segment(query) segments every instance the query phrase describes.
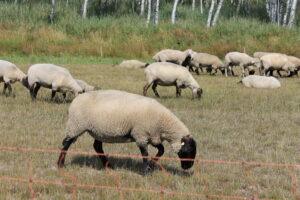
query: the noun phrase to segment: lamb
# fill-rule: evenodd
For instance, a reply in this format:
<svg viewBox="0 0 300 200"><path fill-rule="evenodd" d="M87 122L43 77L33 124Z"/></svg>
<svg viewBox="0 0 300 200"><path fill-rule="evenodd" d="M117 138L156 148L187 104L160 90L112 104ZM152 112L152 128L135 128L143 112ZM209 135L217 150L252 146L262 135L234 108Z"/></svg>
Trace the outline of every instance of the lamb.
<svg viewBox="0 0 300 200"><path fill-rule="evenodd" d="M296 69L294 64L291 62L290 61L287 55L278 53L271 53L273 54L268 54L264 56L261 57L262 69L264 70L260 73L264 75L269 71L277 70L279 72L280 70L289 71L290 71L290 76L293 75L293 74L295 70ZM280 72L279 75L281 76Z"/></svg>
<svg viewBox="0 0 300 200"><path fill-rule="evenodd" d="M160 97L156 89L157 85L166 86L176 86L176 95L177 97L181 96L181 89L184 88L188 87L192 90L192 94L193 100L196 96L200 98L203 91L200 87L199 85L187 69L182 67L179 65L171 63L165 62L162 62L158 63L153 63L148 66L145 70L145 74L147 83L142 90L145 97L147 92L152 83L152 88L156 96L156 97Z"/></svg>
<svg viewBox="0 0 300 200"><path fill-rule="evenodd" d="M144 68L148 66L150 64L146 63L136 60L125 60L123 61L118 65L117 66L121 68L129 68L133 69Z"/></svg>
<svg viewBox="0 0 300 200"><path fill-rule="evenodd" d="M213 75L218 72L216 71L219 69L223 74L224 72L224 65L221 61L217 56L206 53L198 53L194 52L192 55L191 60L191 65L194 67L196 67L196 72L199 76L199 68L205 67L207 68L211 68L215 71L214 72L210 71L211 75Z"/></svg>
<svg viewBox="0 0 300 200"><path fill-rule="evenodd" d="M107 158L103 156L104 152L102 147L102 143L119 143L136 142L141 152L142 156L148 156L148 143L158 149L158 152L153 160L156 161L164 154L164 147L162 142L166 140L171 146L174 152L178 154L179 158L184 159L192 159L190 160L181 160L181 167L184 169L192 168L196 154L196 143L185 126L172 112L152 98L145 97L135 94L114 90L102 90L100 91L91 91L78 96L74 99L69 108L69 112L66 130L66 136L62 142L63 146L58 161L58 168L63 167L66 154L71 144L75 142L77 138L87 131L95 140L93 145L96 152L100 154L99 156L104 166L109 165ZM143 158L143 162L145 166L145 172L150 172L153 167L153 161L148 162L148 158Z"/></svg>
<svg viewBox="0 0 300 200"><path fill-rule="evenodd" d="M251 57L245 53L235 52L231 52L226 54L225 59L226 65L226 69L228 68L231 72L233 76L234 74L232 70L232 67L236 65L240 66L242 73L242 77L246 76L245 75L245 69L249 66L254 65L258 68L260 68L260 59Z"/></svg>
<svg viewBox="0 0 300 200"><path fill-rule="evenodd" d="M157 53L153 58L156 62L169 62L184 66L185 67L189 65L193 51L190 49L188 49L184 51L175 50L171 49L164 49Z"/></svg>
<svg viewBox="0 0 300 200"><path fill-rule="evenodd" d="M277 88L281 87L279 80L273 77L260 76L256 75L250 75L244 78L243 78L241 82L247 87L260 88Z"/></svg>
<svg viewBox="0 0 300 200"><path fill-rule="evenodd" d="M79 94L83 92L83 90L73 78L68 70L62 67L57 66L53 64L36 64L31 66L28 70L28 80L30 92L31 96L33 100L36 99L37 94L41 86L42 87L48 88L52 89L52 92L51 99L53 99L57 91L63 93L64 101L65 101L66 96L66 92L69 91L73 93L73 95L77 96Z"/></svg>
<svg viewBox="0 0 300 200"><path fill-rule="evenodd" d="M12 93L12 88L11 84L15 83L17 81L21 82L27 89L28 87L28 83L26 74L21 71L16 65L10 62L4 60L0 60L0 82L4 82L3 93L4 94L6 94L6 89L8 88L9 93L8 94L9 97Z"/></svg>
<svg viewBox="0 0 300 200"><path fill-rule="evenodd" d="M82 80L78 80L76 79L77 84L81 87L83 92L91 91L97 89L97 87L92 86L88 84L84 81Z"/></svg>

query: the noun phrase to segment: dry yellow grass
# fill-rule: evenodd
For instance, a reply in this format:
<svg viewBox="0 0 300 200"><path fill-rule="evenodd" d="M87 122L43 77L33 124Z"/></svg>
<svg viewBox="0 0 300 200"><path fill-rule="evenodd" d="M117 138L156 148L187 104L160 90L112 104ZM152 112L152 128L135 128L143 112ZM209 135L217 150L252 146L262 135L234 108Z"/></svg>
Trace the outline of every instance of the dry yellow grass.
<svg viewBox="0 0 300 200"><path fill-rule="evenodd" d="M300 118L300 95L299 91L300 83L298 78L281 78L282 88L271 90L262 90L246 88L237 83L241 78L203 75L195 77L205 91L202 100L191 100L191 93L188 89L184 90L181 98L175 98L175 87L157 88L162 97L159 101L171 110L187 125L198 144L197 159L204 159L234 161L251 161L273 163L288 163L293 164L300 163L299 138L300 128L299 124ZM161 160L168 173L168 184L166 190L171 190L179 192L202 193L251 197L257 192L250 179L245 176L245 170L255 179L259 186L258 198L290 199L296 198L291 193L292 180L287 168L254 166L250 167L201 163L196 164L190 173L184 173L180 168L179 161L169 161ZM28 92L17 82L14 86L16 98L0 96L0 131L1 137L0 146L41 148L58 150L61 146L67 115L68 104L62 104L60 95L56 98L56 102L50 102L50 91L46 89L41 89L36 102L31 102ZM91 84L99 86L103 89L116 89L141 94L145 82L142 70L116 69L110 65L64 65L77 78L85 80ZM77 183L116 186L114 178L104 170L96 156L75 155L67 154L65 173L77 176ZM141 176L142 161L138 159L114 158L108 158L116 168L113 172L121 178L121 186L159 190L164 181L164 177L159 169L155 170L153 174L148 176ZM47 153L29 152L29 156L33 166L33 179L73 182L62 176L56 168L58 153ZM14 151L0 150L0 176L28 178L28 167L24 155ZM72 199L72 187L37 184L32 184L37 199ZM0 199L30 199L28 184L1 180L0 193ZM113 190L77 188L76 199L119 199L119 193ZM109 153L118 153L134 155L141 155L135 144L130 144L104 144L104 152ZM82 136L71 146L70 150L75 151L94 152L92 145L94 140L87 134ZM135 192L123 192L124 199L155 199L160 198L158 194ZM166 195L164 199L200 199L198 198ZM177 157L170 150L170 145L166 145L166 156ZM300 170L296 169L293 173L299 180ZM27 71L29 65L22 64L21 69ZM154 98L154 93L150 89L147 95ZM151 155L155 153L154 149L150 149ZM208 180L208 189L204 184ZM73 96L67 96L71 100Z"/></svg>

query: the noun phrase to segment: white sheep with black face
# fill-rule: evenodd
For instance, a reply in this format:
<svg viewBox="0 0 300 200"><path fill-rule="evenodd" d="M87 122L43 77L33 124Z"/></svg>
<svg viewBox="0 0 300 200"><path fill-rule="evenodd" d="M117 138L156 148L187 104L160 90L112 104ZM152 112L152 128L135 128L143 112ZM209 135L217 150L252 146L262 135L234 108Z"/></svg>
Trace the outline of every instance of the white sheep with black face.
<svg viewBox="0 0 300 200"><path fill-rule="evenodd" d="M211 75L213 75L217 73L217 70L219 70L223 73L225 73L225 66L217 56L206 53L200 53L194 52L192 55L191 59L191 63L190 61L192 67L196 67L196 72L199 76L199 69L203 70L202 69L202 67L210 68L215 71L211 71Z"/></svg>
<svg viewBox="0 0 300 200"><path fill-rule="evenodd" d="M135 142L139 148L143 156L148 156L148 151L147 149L149 144L159 149L156 157L163 156L164 150L163 141L167 141L171 146L174 152L178 154L179 158L194 159L196 154L196 143L183 123L169 110L155 100L151 98L116 90L100 90L98 91L91 91L78 96L74 99L69 108L68 120L66 130L66 136L63 142L63 146L62 151L58 160L58 168L62 167L64 163L66 152L69 148L71 144L75 142L78 137L87 132L95 139L94 146L97 153L104 153L102 147L102 143L120 143ZM194 162L193 160L190 161L181 161L181 168L186 169L191 168ZM144 158L145 170L147 173L152 167L153 163ZM107 162L106 156L99 156L105 166Z"/></svg>
<svg viewBox="0 0 300 200"><path fill-rule="evenodd" d="M72 76L68 70L62 67L52 64L36 64L31 66L28 70L28 81L30 92L32 99L35 99L40 88L41 87L52 89L52 96L50 97L54 98L56 92L61 92L64 96L64 101L66 96L66 92L72 92L74 96L76 96L84 91L82 89L76 81Z"/></svg>
<svg viewBox="0 0 300 200"><path fill-rule="evenodd" d="M4 60L0 60L0 82L4 82L3 94L5 94L7 89L9 90L9 94L7 95L11 95L12 93L12 88L11 84L15 83L16 81L21 82L24 86L28 88L28 85L27 78L26 74L21 71L16 65L10 62Z"/></svg>
<svg viewBox="0 0 300 200"><path fill-rule="evenodd" d="M231 72L233 76L234 74L231 67L235 66L239 66L241 69L242 73L242 77L246 76L245 75L245 69L250 66L255 66L259 69L261 66L261 64L260 59L251 57L245 53L235 52L230 52L225 55L225 59L226 67L225 69L229 69Z"/></svg>
<svg viewBox="0 0 300 200"><path fill-rule="evenodd" d="M190 64L191 57L193 53L194 52L190 49L188 49L184 51L169 49L165 49L160 51L153 56L153 59L157 62L169 62L184 66L186 67L187 66Z"/></svg>
<svg viewBox="0 0 300 200"><path fill-rule="evenodd" d="M197 95L197 97L200 98L203 91L202 90L197 82L188 70L188 69L184 68L179 65L167 62L159 62L157 63L153 63L148 66L145 70L145 72L147 84L144 86L143 91L144 96L146 96L147 92L147 91L151 85L156 97L160 97L156 89L157 85L166 86L175 86L176 88L176 95L178 98L181 94L181 89L189 87L192 91L192 96L194 99Z"/></svg>

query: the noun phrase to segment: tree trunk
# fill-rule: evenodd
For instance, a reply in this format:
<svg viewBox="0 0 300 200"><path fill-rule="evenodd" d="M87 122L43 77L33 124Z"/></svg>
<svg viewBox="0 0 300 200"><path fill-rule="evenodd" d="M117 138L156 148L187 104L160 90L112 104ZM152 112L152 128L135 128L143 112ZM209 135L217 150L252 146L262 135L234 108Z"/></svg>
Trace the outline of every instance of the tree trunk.
<svg viewBox="0 0 300 200"><path fill-rule="evenodd" d="M217 22L220 12L221 8L222 8L223 2L225 0L220 0L218 4L218 6L215 14L213 19L212 26L215 26Z"/></svg>
<svg viewBox="0 0 300 200"><path fill-rule="evenodd" d="M143 16L144 15L145 1L146 0L141 0L141 6L140 15Z"/></svg>
<svg viewBox="0 0 300 200"><path fill-rule="evenodd" d="M82 18L86 18L87 12L88 0L84 0L82 7Z"/></svg>
<svg viewBox="0 0 300 200"><path fill-rule="evenodd" d="M211 21L214 8L214 2L215 4L214 0L211 0L211 4L208 17L207 23L207 27L210 27L211 25Z"/></svg>
<svg viewBox="0 0 300 200"><path fill-rule="evenodd" d="M287 21L289 12L290 10L291 4L291 0L288 0L286 5L286 9L285 14L283 20L283 25L287 25Z"/></svg>
<svg viewBox="0 0 300 200"><path fill-rule="evenodd" d="M50 16L50 21L52 25L54 23L55 9L55 0L51 0L51 12L49 18Z"/></svg>
<svg viewBox="0 0 300 200"><path fill-rule="evenodd" d="M202 16L203 13L203 0L200 0L200 12Z"/></svg>
<svg viewBox="0 0 300 200"><path fill-rule="evenodd" d="M156 0L155 12L154 23L156 25L158 25L159 21L158 22L159 16L159 5L160 1L158 0Z"/></svg>
<svg viewBox="0 0 300 200"><path fill-rule="evenodd" d="M196 10L195 9L195 0L192 0L192 11Z"/></svg>
<svg viewBox="0 0 300 200"><path fill-rule="evenodd" d="M294 25L295 21L296 10L297 6L297 1L299 0L293 0L291 8L290 16L289 19L288 26L291 27Z"/></svg>
<svg viewBox="0 0 300 200"><path fill-rule="evenodd" d="M175 24L176 20L176 13L177 7L179 0L174 0L173 8L172 12L171 19L172 24Z"/></svg>
<svg viewBox="0 0 300 200"><path fill-rule="evenodd" d="M147 19L146 24L148 25L150 23L151 13L152 6L151 3L152 0L148 0L148 8Z"/></svg>
<svg viewBox="0 0 300 200"><path fill-rule="evenodd" d="M238 3L236 11L237 14L239 14L240 8L242 1L243 0L239 0Z"/></svg>

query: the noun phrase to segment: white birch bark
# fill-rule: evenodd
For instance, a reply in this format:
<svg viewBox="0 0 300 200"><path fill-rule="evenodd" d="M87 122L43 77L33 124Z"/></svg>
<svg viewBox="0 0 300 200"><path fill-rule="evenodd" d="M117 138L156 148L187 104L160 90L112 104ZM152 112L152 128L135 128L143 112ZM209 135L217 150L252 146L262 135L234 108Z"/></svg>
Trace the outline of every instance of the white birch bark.
<svg viewBox="0 0 300 200"><path fill-rule="evenodd" d="M192 0L192 11L196 10L195 9L195 0Z"/></svg>
<svg viewBox="0 0 300 200"><path fill-rule="evenodd" d="M289 12L290 10L291 4L291 0L287 0L286 9L285 14L283 20L283 25L287 25L287 21Z"/></svg>
<svg viewBox="0 0 300 200"><path fill-rule="evenodd" d="M82 18L86 18L87 12L87 10L88 0L84 0L82 7Z"/></svg>
<svg viewBox="0 0 300 200"><path fill-rule="evenodd" d="M242 0L239 0L238 3L236 11L237 15L238 14L240 10L240 5L241 7Z"/></svg>
<svg viewBox="0 0 300 200"><path fill-rule="evenodd" d="M55 0L51 0L51 8L50 19L52 25L54 22L55 8Z"/></svg>
<svg viewBox="0 0 300 200"><path fill-rule="evenodd" d="M200 13L203 14L203 0L200 0Z"/></svg>
<svg viewBox="0 0 300 200"><path fill-rule="evenodd" d="M177 7L179 0L174 0L173 8L172 11L171 20L172 24L175 24L176 20L176 13Z"/></svg>
<svg viewBox="0 0 300 200"><path fill-rule="evenodd" d="M148 25L150 23L151 13L152 6L151 3L152 0L148 0L148 8L147 19L146 24Z"/></svg>
<svg viewBox="0 0 300 200"><path fill-rule="evenodd" d="M290 15L288 25L288 27L292 27L294 25L295 21L295 17L297 5L298 0L293 0L291 7Z"/></svg>
<svg viewBox="0 0 300 200"><path fill-rule="evenodd" d="M211 25L211 21L214 8L214 2L215 4L214 0L211 0L211 4L208 17L207 23L207 27L210 27Z"/></svg>
<svg viewBox="0 0 300 200"><path fill-rule="evenodd" d="M156 0L155 12L154 23L156 25L158 25L159 21L158 22L159 18L159 5L160 1L158 0Z"/></svg>
<svg viewBox="0 0 300 200"><path fill-rule="evenodd" d="M215 14L213 19L212 26L215 26L217 22L220 12L221 8L222 8L223 2L225 0L220 0L218 4L218 6Z"/></svg>
<svg viewBox="0 0 300 200"><path fill-rule="evenodd" d="M144 14L145 4L145 0L141 0L141 6L140 15L143 16Z"/></svg>

